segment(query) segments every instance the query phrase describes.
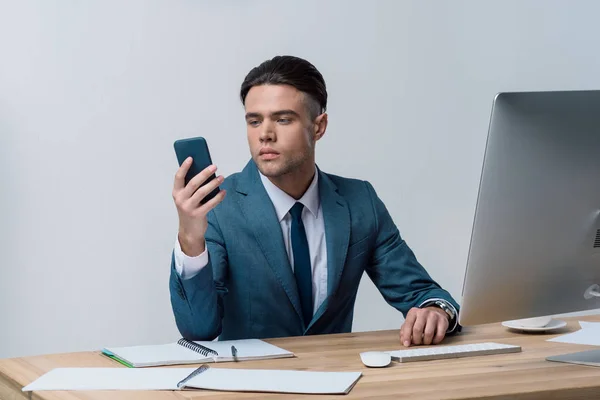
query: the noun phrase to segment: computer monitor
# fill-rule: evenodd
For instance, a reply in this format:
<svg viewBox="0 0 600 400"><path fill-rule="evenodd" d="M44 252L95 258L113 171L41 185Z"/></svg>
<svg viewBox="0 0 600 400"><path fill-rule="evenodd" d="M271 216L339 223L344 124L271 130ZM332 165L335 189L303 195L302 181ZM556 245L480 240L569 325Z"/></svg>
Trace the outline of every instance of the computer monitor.
<svg viewBox="0 0 600 400"><path fill-rule="evenodd" d="M600 90L591 91L518 92L498 94L494 99L468 257L459 322L464 326L589 310L600 308L600 183Z"/></svg>

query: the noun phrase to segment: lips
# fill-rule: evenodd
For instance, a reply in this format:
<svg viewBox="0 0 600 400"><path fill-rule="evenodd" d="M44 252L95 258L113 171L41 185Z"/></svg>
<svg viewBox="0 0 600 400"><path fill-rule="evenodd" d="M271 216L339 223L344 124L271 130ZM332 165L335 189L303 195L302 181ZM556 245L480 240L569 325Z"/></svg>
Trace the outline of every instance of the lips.
<svg viewBox="0 0 600 400"><path fill-rule="evenodd" d="M271 161L276 159L279 157L279 153L276 151L270 148L262 148L259 153L259 156L261 160L266 161Z"/></svg>
<svg viewBox="0 0 600 400"><path fill-rule="evenodd" d="M270 148L262 148L259 153L259 155L277 155L280 154L276 151Z"/></svg>

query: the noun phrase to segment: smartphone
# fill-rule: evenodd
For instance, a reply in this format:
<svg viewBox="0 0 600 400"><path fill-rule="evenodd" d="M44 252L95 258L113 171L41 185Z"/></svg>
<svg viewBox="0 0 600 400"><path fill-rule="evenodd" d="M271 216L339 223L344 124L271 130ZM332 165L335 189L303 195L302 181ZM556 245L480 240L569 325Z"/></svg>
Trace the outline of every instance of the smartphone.
<svg viewBox="0 0 600 400"><path fill-rule="evenodd" d="M187 185L192 178L212 164L212 162L206 140L202 137L181 139L174 142L174 149L180 166L188 157L192 157L193 161L185 178L185 185ZM219 193L220 189L221 188L217 187L201 200L201 204L204 204L214 197ZM216 178L216 174L213 173L201 186L203 186L212 180Z"/></svg>

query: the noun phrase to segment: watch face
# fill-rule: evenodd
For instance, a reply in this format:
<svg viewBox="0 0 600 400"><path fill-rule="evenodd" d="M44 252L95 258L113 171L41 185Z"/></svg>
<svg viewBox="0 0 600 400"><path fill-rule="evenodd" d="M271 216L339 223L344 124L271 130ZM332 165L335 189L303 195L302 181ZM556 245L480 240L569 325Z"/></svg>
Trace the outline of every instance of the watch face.
<svg viewBox="0 0 600 400"><path fill-rule="evenodd" d="M439 301L435 303L435 304L444 311L446 312L451 320L455 317L454 314L454 313L451 308L447 306L444 302Z"/></svg>

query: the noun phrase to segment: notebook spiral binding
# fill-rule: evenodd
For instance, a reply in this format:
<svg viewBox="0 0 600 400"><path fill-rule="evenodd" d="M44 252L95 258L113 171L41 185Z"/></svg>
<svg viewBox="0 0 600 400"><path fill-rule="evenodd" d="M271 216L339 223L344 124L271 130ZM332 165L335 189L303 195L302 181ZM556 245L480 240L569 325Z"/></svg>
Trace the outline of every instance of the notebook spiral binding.
<svg viewBox="0 0 600 400"><path fill-rule="evenodd" d="M209 369L209 365L203 364L182 380L178 382L177 386L179 389L184 386L187 382L196 376L204 372Z"/></svg>
<svg viewBox="0 0 600 400"><path fill-rule="evenodd" d="M218 356L218 352L209 348L184 338L181 338L177 343L182 346L189 349L201 354L205 356L213 355L214 356Z"/></svg>

